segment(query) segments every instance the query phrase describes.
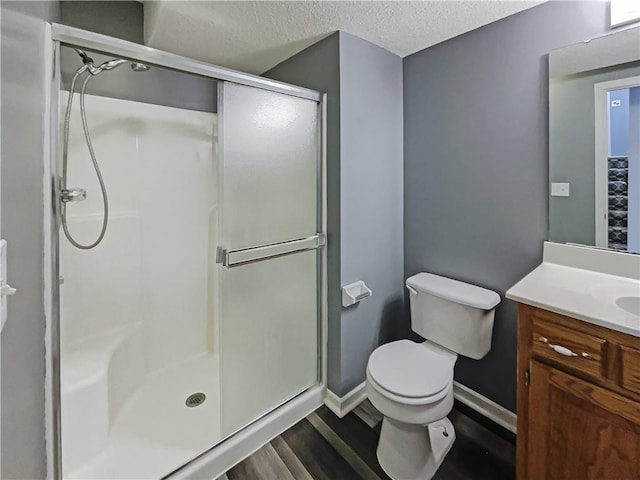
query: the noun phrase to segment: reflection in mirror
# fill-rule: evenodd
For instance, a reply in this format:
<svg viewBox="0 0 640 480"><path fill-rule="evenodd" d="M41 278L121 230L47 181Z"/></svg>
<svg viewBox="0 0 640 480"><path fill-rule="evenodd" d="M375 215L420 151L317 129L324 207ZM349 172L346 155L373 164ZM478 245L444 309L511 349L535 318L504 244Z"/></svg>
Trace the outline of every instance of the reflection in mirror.
<svg viewBox="0 0 640 480"><path fill-rule="evenodd" d="M549 217L549 237L550 241L576 243L636 253L640 253L640 26L552 52L549 58L549 143L550 206Z"/></svg>
<svg viewBox="0 0 640 480"><path fill-rule="evenodd" d="M638 253L640 252L640 159L640 75L613 81L599 83L595 85L595 143L596 147L595 200L595 241L597 246Z"/></svg>

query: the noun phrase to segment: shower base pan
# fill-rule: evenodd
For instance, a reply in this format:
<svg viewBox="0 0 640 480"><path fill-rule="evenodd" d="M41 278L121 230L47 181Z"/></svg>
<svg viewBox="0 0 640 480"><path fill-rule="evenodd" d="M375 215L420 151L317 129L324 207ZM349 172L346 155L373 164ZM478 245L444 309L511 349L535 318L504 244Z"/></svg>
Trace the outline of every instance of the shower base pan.
<svg viewBox="0 0 640 480"><path fill-rule="evenodd" d="M106 443L100 452L81 465L71 471L64 471L64 479L157 479L163 477L214 445L220 438L220 418L218 364L216 356L209 354L201 354L164 369L158 370L146 375L144 383L123 403L110 427Z"/></svg>

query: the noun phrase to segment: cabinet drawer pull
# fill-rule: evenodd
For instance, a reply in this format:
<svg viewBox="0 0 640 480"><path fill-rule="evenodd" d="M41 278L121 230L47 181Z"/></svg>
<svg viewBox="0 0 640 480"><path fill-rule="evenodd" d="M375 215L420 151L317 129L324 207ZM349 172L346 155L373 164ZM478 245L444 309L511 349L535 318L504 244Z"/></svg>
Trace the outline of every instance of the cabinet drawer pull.
<svg viewBox="0 0 640 480"><path fill-rule="evenodd" d="M572 357L580 357L590 359L593 357L589 354L583 351L581 354L576 353L569 349L563 346L555 344L550 343L548 339L542 336L537 339L541 342L547 345L557 353L565 356Z"/></svg>

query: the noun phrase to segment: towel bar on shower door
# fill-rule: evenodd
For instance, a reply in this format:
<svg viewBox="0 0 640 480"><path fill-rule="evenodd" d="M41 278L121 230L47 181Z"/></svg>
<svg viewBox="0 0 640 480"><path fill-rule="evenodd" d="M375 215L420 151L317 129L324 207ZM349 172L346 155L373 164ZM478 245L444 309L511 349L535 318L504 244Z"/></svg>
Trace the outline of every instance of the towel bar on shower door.
<svg viewBox="0 0 640 480"><path fill-rule="evenodd" d="M226 249L222 247L218 247L216 255L216 263L219 263L229 268L249 263L265 260L276 257L322 248L326 243L326 234L318 234L310 237L292 240L283 242L239 249Z"/></svg>

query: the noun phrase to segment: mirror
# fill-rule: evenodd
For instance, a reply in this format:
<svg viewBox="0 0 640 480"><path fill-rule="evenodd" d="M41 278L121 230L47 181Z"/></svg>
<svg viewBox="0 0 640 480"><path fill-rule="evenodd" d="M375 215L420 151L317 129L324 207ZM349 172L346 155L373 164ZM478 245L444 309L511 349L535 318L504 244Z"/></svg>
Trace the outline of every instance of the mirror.
<svg viewBox="0 0 640 480"><path fill-rule="evenodd" d="M580 244L640 254L640 27L635 27L589 41L552 51L549 56L549 241Z"/></svg>

